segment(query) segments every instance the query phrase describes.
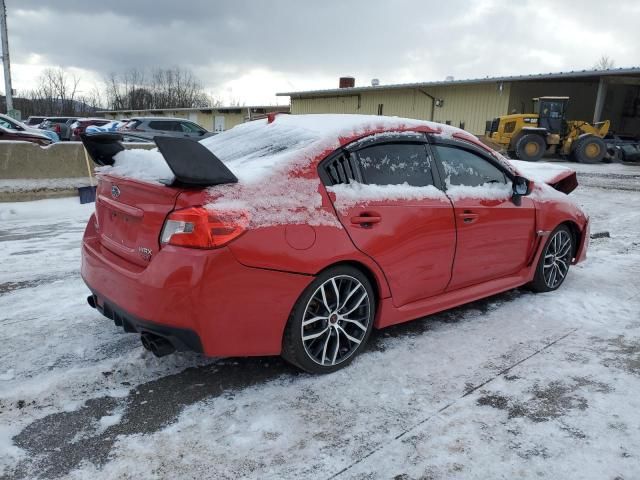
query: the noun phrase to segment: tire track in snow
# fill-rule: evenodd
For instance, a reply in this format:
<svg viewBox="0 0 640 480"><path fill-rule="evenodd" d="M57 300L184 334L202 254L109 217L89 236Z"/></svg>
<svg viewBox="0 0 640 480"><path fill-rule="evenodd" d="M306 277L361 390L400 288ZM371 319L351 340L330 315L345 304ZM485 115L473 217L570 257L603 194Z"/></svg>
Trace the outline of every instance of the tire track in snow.
<svg viewBox="0 0 640 480"><path fill-rule="evenodd" d="M460 401L503 375L565 339L578 330L578 328L574 328L543 346L529 355L501 370L486 380L468 389L459 397L445 405L433 413L393 437L390 442L382 444L368 452L363 456L357 460L331 476L327 477L327 480L331 480L339 477L355 466L361 463L376 453L385 449L393 442L397 441L426 423L438 415L456 404Z"/></svg>

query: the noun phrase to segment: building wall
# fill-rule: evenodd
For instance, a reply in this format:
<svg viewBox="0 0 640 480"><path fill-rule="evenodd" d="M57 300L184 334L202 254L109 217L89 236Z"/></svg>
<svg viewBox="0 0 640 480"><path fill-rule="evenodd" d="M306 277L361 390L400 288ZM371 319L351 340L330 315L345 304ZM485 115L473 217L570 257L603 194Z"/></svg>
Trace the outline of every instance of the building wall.
<svg viewBox="0 0 640 480"><path fill-rule="evenodd" d="M427 90L431 95L444 100L443 106L434 108L434 121L445 123L449 122L454 126L459 127L464 122L464 129L476 135L484 134L487 121L497 116L507 114L511 87L511 83L502 83L502 88L495 82L490 84L440 86Z"/></svg>
<svg viewBox="0 0 640 480"><path fill-rule="evenodd" d="M511 112L515 110L519 113L533 113L533 107L532 98L544 96L570 96L567 118L571 120L581 120L592 121L595 108L595 103L597 95L598 82L582 82L576 81L564 82L560 82L538 81L540 82L517 82L512 85L508 111Z"/></svg>
<svg viewBox="0 0 640 480"><path fill-rule="evenodd" d="M291 114L328 113L349 113L378 115L380 106L384 115L437 121L443 123L449 121L451 125L458 126L463 123L466 130L475 134L484 134L486 121L496 116L507 113L510 85L505 82L501 92L496 84L439 86L423 90L419 89L386 90L381 86L379 91L363 92L359 95L345 95L321 97L291 98ZM432 100L429 95L443 100L443 107L434 107L432 116Z"/></svg>

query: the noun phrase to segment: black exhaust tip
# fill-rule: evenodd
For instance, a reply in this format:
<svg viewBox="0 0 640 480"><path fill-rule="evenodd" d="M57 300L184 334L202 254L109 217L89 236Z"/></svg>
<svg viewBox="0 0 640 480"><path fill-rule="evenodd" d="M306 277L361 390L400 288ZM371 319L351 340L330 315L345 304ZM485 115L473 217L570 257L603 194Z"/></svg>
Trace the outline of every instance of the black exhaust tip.
<svg viewBox="0 0 640 480"><path fill-rule="evenodd" d="M157 335L147 332L143 332L141 335L141 342L144 348L153 353L157 357L162 357L170 354L175 352L175 347L166 339Z"/></svg>
<svg viewBox="0 0 640 480"><path fill-rule="evenodd" d="M95 295L91 295L87 297L87 301L90 307L95 308L93 309L97 308L96 298Z"/></svg>

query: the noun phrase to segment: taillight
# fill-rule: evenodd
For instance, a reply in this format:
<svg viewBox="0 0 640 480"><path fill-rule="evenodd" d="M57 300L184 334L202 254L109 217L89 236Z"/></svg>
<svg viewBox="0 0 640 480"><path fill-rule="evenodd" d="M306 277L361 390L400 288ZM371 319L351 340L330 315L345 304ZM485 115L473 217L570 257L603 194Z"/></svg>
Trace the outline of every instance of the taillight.
<svg viewBox="0 0 640 480"><path fill-rule="evenodd" d="M222 247L241 235L247 230L249 221L248 213L243 211L223 212L212 211L201 207L193 207L173 212L169 215L164 225L161 236L161 243L194 248L217 248Z"/></svg>
<svg viewBox="0 0 640 480"><path fill-rule="evenodd" d="M54 124L54 130L56 133L60 133L61 132L61 128L60 124Z"/></svg>
<svg viewBox="0 0 640 480"><path fill-rule="evenodd" d="M79 136L80 134L81 133L79 128L75 128L73 131L73 135L75 136Z"/></svg>

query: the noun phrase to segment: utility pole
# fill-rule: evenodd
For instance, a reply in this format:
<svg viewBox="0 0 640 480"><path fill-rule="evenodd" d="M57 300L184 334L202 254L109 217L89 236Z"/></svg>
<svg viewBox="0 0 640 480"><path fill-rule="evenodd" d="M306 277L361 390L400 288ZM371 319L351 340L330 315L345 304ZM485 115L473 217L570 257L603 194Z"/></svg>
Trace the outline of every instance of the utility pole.
<svg viewBox="0 0 640 480"><path fill-rule="evenodd" d="M6 97L6 107L7 113L11 112L13 109L12 86L11 81L10 62L8 41L5 0L0 0L0 27L2 50L2 58L4 69L4 74Z"/></svg>

